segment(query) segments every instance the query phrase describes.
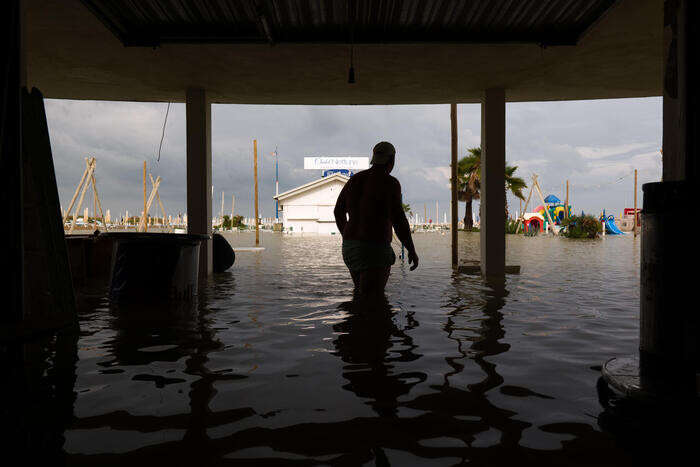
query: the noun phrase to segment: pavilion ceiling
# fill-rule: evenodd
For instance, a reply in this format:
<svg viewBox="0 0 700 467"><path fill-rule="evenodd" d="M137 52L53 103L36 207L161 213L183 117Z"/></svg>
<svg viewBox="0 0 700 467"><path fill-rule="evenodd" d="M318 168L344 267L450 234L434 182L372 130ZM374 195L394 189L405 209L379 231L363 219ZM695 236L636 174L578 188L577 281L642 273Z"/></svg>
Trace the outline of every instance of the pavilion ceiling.
<svg viewBox="0 0 700 467"><path fill-rule="evenodd" d="M408 43L534 43L544 45L572 45L615 4L616 0L306 0L80 0L126 46L156 46L168 43L300 43L327 44L340 43L377 44Z"/></svg>

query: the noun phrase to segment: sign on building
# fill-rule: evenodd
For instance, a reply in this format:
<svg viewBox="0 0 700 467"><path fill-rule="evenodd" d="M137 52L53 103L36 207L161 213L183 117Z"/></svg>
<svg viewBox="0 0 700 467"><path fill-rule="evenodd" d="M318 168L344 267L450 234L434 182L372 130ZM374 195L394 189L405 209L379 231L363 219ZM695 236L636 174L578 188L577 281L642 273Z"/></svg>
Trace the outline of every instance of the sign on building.
<svg viewBox="0 0 700 467"><path fill-rule="evenodd" d="M313 156L309 157L304 157L304 169L315 170L339 169L362 170L369 168L369 157L359 156Z"/></svg>

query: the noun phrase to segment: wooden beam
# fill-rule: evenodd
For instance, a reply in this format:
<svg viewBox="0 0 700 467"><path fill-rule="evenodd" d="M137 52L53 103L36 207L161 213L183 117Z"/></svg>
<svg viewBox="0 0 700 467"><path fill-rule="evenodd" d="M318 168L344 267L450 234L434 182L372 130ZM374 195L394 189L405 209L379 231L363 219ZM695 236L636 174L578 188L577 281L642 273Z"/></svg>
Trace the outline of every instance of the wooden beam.
<svg viewBox="0 0 700 467"><path fill-rule="evenodd" d="M147 224L148 212L156 196L157 192L159 186L161 181L159 176L155 181L151 192L149 196L146 204L144 208L144 213L139 223L138 230L142 232L147 231Z"/></svg>

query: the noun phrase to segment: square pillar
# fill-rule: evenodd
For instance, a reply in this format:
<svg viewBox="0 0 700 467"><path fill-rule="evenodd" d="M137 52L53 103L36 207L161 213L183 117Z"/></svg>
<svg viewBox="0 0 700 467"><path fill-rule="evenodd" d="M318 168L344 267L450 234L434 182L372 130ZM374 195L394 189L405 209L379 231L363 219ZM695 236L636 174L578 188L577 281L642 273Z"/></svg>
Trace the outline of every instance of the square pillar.
<svg viewBox="0 0 700 467"><path fill-rule="evenodd" d="M211 106L205 90L200 88L188 88L186 94L186 135L187 157L187 229L189 234L203 234L211 237L212 231L212 201L211 196L212 176L211 141ZM213 272L212 242L211 238L202 243L200 251L200 279L205 278Z"/></svg>
<svg viewBox="0 0 700 467"><path fill-rule="evenodd" d="M663 131L663 164L662 181L675 181L698 178L697 154L700 147L700 138L696 130L700 125L700 113L698 109L700 102L700 91L696 83L700 74L692 64L695 57L693 46L697 43L694 19L700 16L700 6L696 1L682 0L665 0L664 22Z"/></svg>
<svg viewBox="0 0 700 467"><path fill-rule="evenodd" d="M503 277L505 273L505 97L505 90L501 88L492 88L484 91L481 101L481 141L482 153L481 168L480 239L481 261L481 272L484 277Z"/></svg>

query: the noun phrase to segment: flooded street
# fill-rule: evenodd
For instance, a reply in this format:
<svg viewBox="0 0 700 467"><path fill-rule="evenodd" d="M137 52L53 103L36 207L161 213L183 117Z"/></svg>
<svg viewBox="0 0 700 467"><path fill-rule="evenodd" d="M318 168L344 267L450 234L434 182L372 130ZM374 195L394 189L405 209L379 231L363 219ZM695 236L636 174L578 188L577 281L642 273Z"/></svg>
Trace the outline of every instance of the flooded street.
<svg viewBox="0 0 700 467"><path fill-rule="evenodd" d="M422 233L414 236L421 263L413 273L398 258L387 287L388 305L370 314L354 313L351 302L352 282L340 256L340 237L295 237L263 233L262 252L239 252L233 269L213 276L194 305L116 308L98 293L81 301L79 338L63 337L46 340L43 374L55 393L54 446L63 450L69 463L126 465L130 462L243 461L259 464L452 465L462 462L537 464L633 463L634 455L599 427L598 418L603 410L595 393L600 365L611 356L636 353L638 344L639 272L639 240L630 235L583 241L546 237L508 236L507 263L522 265L522 274L508 277L504 285L486 285L478 276L454 275L449 265L449 234ZM478 233L460 233L460 258L478 259ZM225 234L234 247L254 245L254 234ZM58 358L62 348L77 348L77 355Z"/></svg>

